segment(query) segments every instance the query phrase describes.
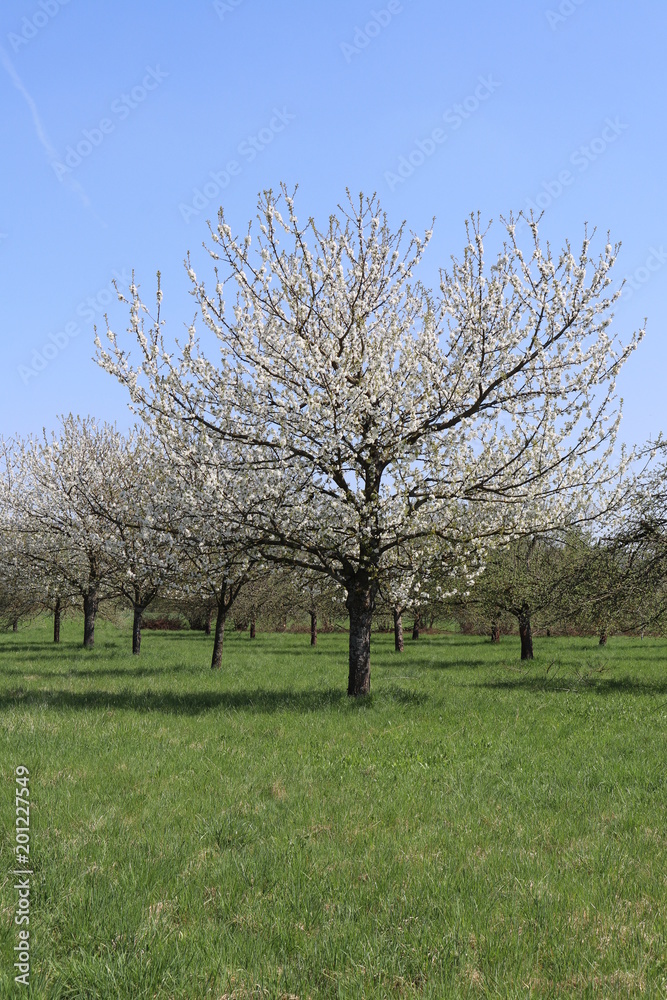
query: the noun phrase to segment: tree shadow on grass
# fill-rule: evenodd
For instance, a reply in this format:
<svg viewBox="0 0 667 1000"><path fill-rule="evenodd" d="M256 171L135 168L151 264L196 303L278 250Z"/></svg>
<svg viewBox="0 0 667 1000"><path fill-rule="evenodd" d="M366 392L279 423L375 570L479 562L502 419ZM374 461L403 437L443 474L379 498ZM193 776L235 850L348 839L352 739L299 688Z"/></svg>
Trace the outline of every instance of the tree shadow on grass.
<svg viewBox="0 0 667 1000"><path fill-rule="evenodd" d="M130 654L131 643L123 644L99 642L93 649L86 649L81 642L62 642L58 644L46 641L42 643L33 642L22 644L8 643L0 644L0 664L6 655L19 660L23 657L39 654L46 660L61 660L66 656L85 658L87 661L97 657L113 658L124 657ZM0 665L0 672L5 670L4 665Z"/></svg>
<svg viewBox="0 0 667 1000"><path fill-rule="evenodd" d="M250 640L246 643L229 645L230 652L234 655L243 655L247 657L257 651L257 655L269 655L273 657L293 658L297 656L307 655L315 657L347 656L340 646L331 646L327 647L321 644L312 647L309 641L304 643L278 644L263 642L256 643Z"/></svg>
<svg viewBox="0 0 667 1000"><path fill-rule="evenodd" d="M79 678L84 679L108 677L124 677L129 680L148 677L163 677L170 674L189 673L199 676L203 673L206 664L195 663L191 664L166 664L159 667L139 667L133 663L124 668L107 668L79 669L75 666L64 667L60 670L45 670L40 667L33 669L25 667L0 667L0 678L11 675L15 675L19 677L53 678L68 679Z"/></svg>
<svg viewBox="0 0 667 1000"><path fill-rule="evenodd" d="M515 690L541 694L546 693L589 692L599 695L625 694L630 695L667 695L667 679L653 681L637 680L628 677L622 678L612 678L585 676L528 677L528 676L481 682L474 686L490 689L511 691Z"/></svg>
<svg viewBox="0 0 667 1000"><path fill-rule="evenodd" d="M445 670L475 668L473 669L494 666L488 660L480 659L475 659L463 657L455 659L448 659L445 657L435 657L428 660L414 663L417 669L438 670Z"/></svg>
<svg viewBox="0 0 667 1000"><path fill-rule="evenodd" d="M64 642L57 644L49 641L39 642L34 641L24 643L10 642L0 643L0 654L47 653L55 655L77 651L84 652L83 647L81 643L76 644ZM95 652L86 650L86 652Z"/></svg>
<svg viewBox="0 0 667 1000"><path fill-rule="evenodd" d="M431 697L421 692L394 687L382 689L381 694L404 706L415 705L423 705L424 703L432 701Z"/></svg>
<svg viewBox="0 0 667 1000"><path fill-rule="evenodd" d="M287 710L302 713L336 708L347 703L347 696L344 691L331 689L308 691L274 690L261 690L229 692L209 691L180 693L164 691L112 691L96 690L79 692L46 690L27 691L20 688L0 696L0 710L36 707L60 710L128 710L142 713L159 712L170 714L195 715L216 710L231 711L241 710L268 713Z"/></svg>

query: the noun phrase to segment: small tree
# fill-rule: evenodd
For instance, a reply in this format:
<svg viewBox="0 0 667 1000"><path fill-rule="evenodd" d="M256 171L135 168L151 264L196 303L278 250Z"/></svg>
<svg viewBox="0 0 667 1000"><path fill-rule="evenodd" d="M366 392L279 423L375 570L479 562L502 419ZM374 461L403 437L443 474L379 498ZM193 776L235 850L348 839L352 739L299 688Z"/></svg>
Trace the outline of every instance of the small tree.
<svg viewBox="0 0 667 1000"><path fill-rule="evenodd" d="M226 468L224 452L207 439L193 439L186 428L181 428L178 437L166 437L172 480L170 495L172 499L168 520L176 546L180 572L178 586L185 595L214 604L216 613L211 669L220 669L222 662L225 625L230 612L242 589L261 574L261 560L244 521L252 516L255 501L238 474L233 474ZM227 461L232 465L232 458L228 454Z"/></svg>
<svg viewBox="0 0 667 1000"><path fill-rule="evenodd" d="M20 557L40 579L43 590L54 595L57 608L59 594L77 594L83 605L84 617L84 647L93 648L95 621L100 601L117 595L117 576L120 552L107 521L101 514L100 504L113 502L120 445L118 433L107 424L99 426L91 419L76 418L71 415L62 419L60 434L17 442L12 454L13 474L13 490L7 498L20 539Z"/></svg>
<svg viewBox="0 0 667 1000"><path fill-rule="evenodd" d="M113 467L107 471L114 479L113 488L101 497L88 497L96 509L117 555L116 581L119 592L127 600L133 612L132 651L136 656L140 653L143 616L147 609L178 572L178 554L170 527L174 501L169 492L174 489L162 451L144 432L134 431L126 441L119 434L116 439L118 450Z"/></svg>
<svg viewBox="0 0 667 1000"><path fill-rule="evenodd" d="M485 626L490 625L491 641L499 641L501 624L510 616L516 620L520 638L522 660L533 659L533 634L534 618L539 615L543 622L551 623L563 615L563 596L572 582L572 568L564 557L565 545L557 538L533 535L515 540L510 546L491 552L484 571L470 594L469 603L483 619Z"/></svg>
<svg viewBox="0 0 667 1000"><path fill-rule="evenodd" d="M594 574L602 565L604 573L600 574L606 583L606 599L600 602L598 613L608 616L621 631L638 630L643 635L646 629L662 627L667 617L667 462L667 444L661 440L647 446L645 450L653 460L657 452L658 462L650 461L638 477L636 486L616 522L615 529L607 533L591 561L591 570Z"/></svg>

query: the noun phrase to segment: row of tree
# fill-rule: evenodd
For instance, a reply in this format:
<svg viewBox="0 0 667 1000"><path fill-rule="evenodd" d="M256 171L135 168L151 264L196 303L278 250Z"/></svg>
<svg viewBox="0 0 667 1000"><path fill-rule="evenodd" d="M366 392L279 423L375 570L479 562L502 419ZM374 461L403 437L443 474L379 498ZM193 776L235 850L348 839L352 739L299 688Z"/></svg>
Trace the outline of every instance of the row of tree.
<svg viewBox="0 0 667 1000"><path fill-rule="evenodd" d="M74 607L84 612L84 646L93 647L96 615L101 603L128 605L133 611L132 650L139 654L143 616L154 605L181 612L193 627L214 632L212 667L220 667L225 625L230 615L254 634L257 621L283 624L308 614L312 644L316 644L318 619L329 628L345 614L345 592L341 585L323 573L271 559L250 532L239 533L237 521L226 522L207 470L170 463L159 443L140 428L126 436L109 426L70 416L63 421L60 435L5 443L1 522L0 612L8 625L47 610L54 616L54 641L59 642L61 617ZM374 608L380 621L391 620L397 652L403 650L403 616L410 612L414 639L428 623L456 619L463 631L490 634L492 642L519 628L522 658L532 658L532 629L597 633L604 644L609 633L660 628L667 598L667 548L665 544L664 499L659 490L663 469L656 468L642 493L633 495L631 518L616 519L615 533L596 538L582 529L527 534L487 551L484 565L464 566L443 555L443 548L403 547L384 569Z"/></svg>
<svg viewBox="0 0 667 1000"><path fill-rule="evenodd" d="M224 621L242 588L271 566L299 573L304 591L326 579L344 591L349 621L348 694L358 696L370 691L370 634L378 602L385 599L400 619L402 611L425 600L461 598L474 592L486 566L525 545L530 566L544 557L545 542L593 525L607 535L616 512L630 508L638 525L643 491L628 475L629 456L613 459L620 413L615 394L615 377L644 334L641 330L623 343L609 328L620 287L613 291L611 272L619 248L608 242L595 258L587 232L576 254L567 242L558 255L539 241L537 220L528 218L522 247L515 219L504 220L504 238L490 267L485 261L485 234L477 217L469 219L463 256L441 271L438 291L427 289L414 277L430 239L392 230L375 197L351 199L323 227L297 218L294 197L285 188L259 197L258 229L237 237L221 212L210 232L213 283L200 281L188 256L186 267L205 328L218 341L214 355L199 341L193 321L183 345L166 336L159 273L154 313L144 304L135 281L119 297L129 308L130 345L139 351L135 360L110 327L105 348L97 337L98 363L122 383L145 428L123 443L113 429L67 418L60 437L6 446L6 522L23 538L21 557L34 565L57 567L49 585L54 601L65 580L82 598L90 642L95 608L123 564L124 590L138 621L155 593L178 573L192 590L206 588L217 609L213 663L218 665ZM530 613L517 615L528 648ZM104 522L112 543L94 534Z"/></svg>

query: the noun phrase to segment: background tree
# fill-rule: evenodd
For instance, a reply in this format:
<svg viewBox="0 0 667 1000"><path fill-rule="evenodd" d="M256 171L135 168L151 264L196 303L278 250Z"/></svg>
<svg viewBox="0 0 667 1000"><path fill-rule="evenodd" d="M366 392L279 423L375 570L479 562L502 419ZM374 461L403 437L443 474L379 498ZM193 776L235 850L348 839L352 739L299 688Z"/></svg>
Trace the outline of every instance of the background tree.
<svg viewBox="0 0 667 1000"><path fill-rule="evenodd" d="M292 572L292 592L294 596L293 608L308 615L310 626L310 643L313 647L317 643L318 629L318 623L322 625L322 619L327 623L345 611L343 590L335 581L321 573L310 571L296 574Z"/></svg>
<svg viewBox="0 0 667 1000"><path fill-rule="evenodd" d="M647 446L644 452L657 457L657 461L651 461L638 477L636 487L632 492L612 534L605 539L605 547L615 562L615 588L611 591L612 605L618 618L624 623L623 630L634 628L643 635L646 629L662 628L667 616L667 457L667 444L660 440Z"/></svg>
<svg viewBox="0 0 667 1000"><path fill-rule="evenodd" d="M211 664L212 670L221 668L225 625L230 612L243 588L262 575L261 559L244 520L251 517L254 504L252 494L233 466L231 456L225 462L223 451L206 437L193 436L186 428L181 428L177 439L168 438L167 454L172 478L171 496L173 503L169 515L169 525L177 547L177 556L181 570L179 586L186 595L213 602L215 606L215 630Z"/></svg>
<svg viewBox="0 0 667 1000"><path fill-rule="evenodd" d="M117 574L119 566L119 549L104 518L100 517L99 501L112 496L116 487L116 473L120 447L119 436L113 427L70 415L61 419L61 433L17 442L12 455L14 483L11 500L16 525L20 534L20 558L40 577L57 600L60 591L77 594L84 611L84 647L93 648L95 619L101 601L117 595Z"/></svg>
<svg viewBox="0 0 667 1000"><path fill-rule="evenodd" d="M490 632L492 641L499 641L501 627L507 623L508 616L517 622L521 645L521 660L533 659L533 630L536 618L542 628L551 628L564 617L564 597L573 580L572 564L566 558L566 542L556 536L530 535L513 541L509 546L497 549L489 555L485 569L473 588L467 601L467 609L474 608L482 620L484 631Z"/></svg>
<svg viewBox="0 0 667 1000"><path fill-rule="evenodd" d="M145 432L136 430L126 439L117 434L115 441L117 452L108 473L113 477L113 486L102 495L88 495L91 508L96 510L116 554L117 566L116 581L119 592L129 604L133 611L132 652L136 655L140 654L143 614L178 571L178 554L171 529L174 501L169 492L176 488L171 480L162 450Z"/></svg>

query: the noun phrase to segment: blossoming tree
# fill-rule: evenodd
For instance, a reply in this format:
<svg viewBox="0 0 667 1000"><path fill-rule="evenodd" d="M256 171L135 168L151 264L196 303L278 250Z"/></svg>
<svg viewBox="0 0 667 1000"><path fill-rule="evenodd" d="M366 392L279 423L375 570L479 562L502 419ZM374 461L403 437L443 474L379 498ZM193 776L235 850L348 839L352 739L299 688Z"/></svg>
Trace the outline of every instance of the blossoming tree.
<svg viewBox="0 0 667 1000"><path fill-rule="evenodd" d="M17 543L16 556L38 580L42 604L50 607L54 614L54 639L58 635L60 615L76 594L84 603L84 646L93 647L95 619L101 599L125 597L133 610L133 653L140 653L142 614L177 568L177 553L168 527L171 507L168 479L160 451L142 428L125 436L114 427L71 415L62 419L60 432L49 437L15 442L10 462L13 489L6 491L6 507L11 512Z"/></svg>
<svg viewBox="0 0 667 1000"><path fill-rule="evenodd" d="M257 583L263 572L261 556L255 546L251 526L255 513L257 498L247 479L240 474L240 455L219 440L184 423L170 429L175 433L168 433L161 424L165 460L162 464L166 501L161 527L172 539L174 560L177 568L171 574L171 581L166 593L173 598L190 599L215 609L216 618L211 665L213 669L221 668L225 623L242 589Z"/></svg>
<svg viewBox="0 0 667 1000"><path fill-rule="evenodd" d="M70 415L62 420L61 433L16 442L13 451L13 491L7 498L19 533L20 558L50 588L64 586L82 599L84 614L84 647L93 648L95 620L100 601L110 597L116 592L114 577L118 567L117 554L109 543L108 533L96 507L89 502L91 495L101 496L114 489L113 456L115 452L112 429L104 426L100 431L92 420L81 420Z"/></svg>
<svg viewBox="0 0 667 1000"><path fill-rule="evenodd" d="M159 284L157 310L151 316L133 279L129 292L130 330L140 349L134 363L111 328L106 348L97 340L100 364L127 387L133 405L168 441L183 424L243 455L243 466L236 469L259 499L251 526L267 555L328 574L345 587L350 621L348 694L361 696L370 690L370 634L374 606L385 566L395 548L437 537L464 561L491 537L503 541L536 525L548 497L550 516L589 505L595 485L604 480L620 414L615 404L615 377L642 333L621 344L610 334L611 272L618 249L608 243L594 260L587 233L576 255L568 243L557 256L540 242L536 221L529 219L527 249L521 247L512 217L505 224L505 242L491 266L486 265L480 220L470 218L463 255L442 272L438 292L427 290L414 277L430 239L392 230L375 197L351 199L323 226L297 218L294 197L284 188L279 196L268 190L258 200L258 232L236 237L221 210L208 249L214 268L213 284L199 279L188 257L187 269L205 326L219 339L219 355L209 357L191 326L187 342L175 353L164 335Z"/></svg>

